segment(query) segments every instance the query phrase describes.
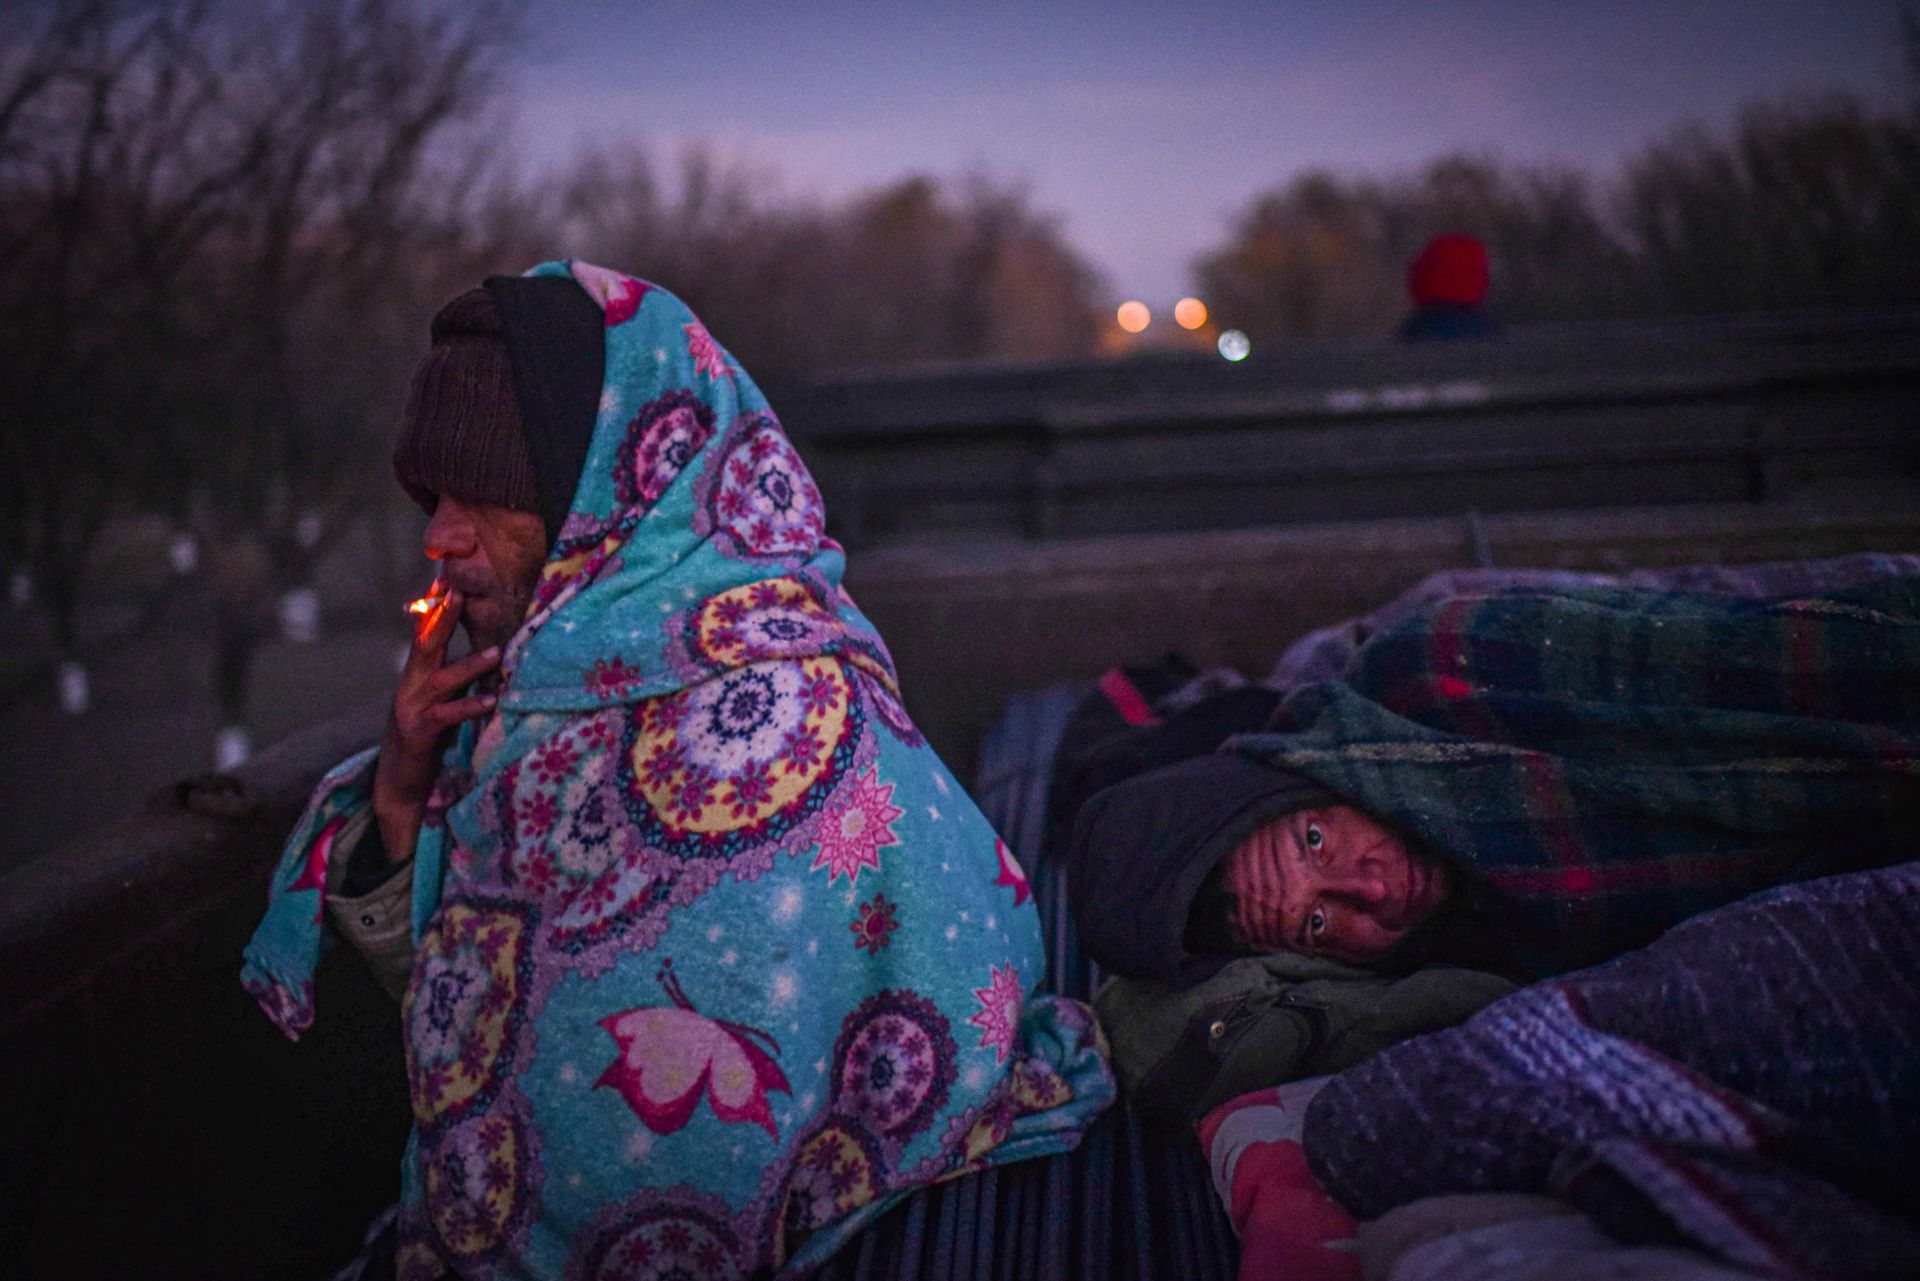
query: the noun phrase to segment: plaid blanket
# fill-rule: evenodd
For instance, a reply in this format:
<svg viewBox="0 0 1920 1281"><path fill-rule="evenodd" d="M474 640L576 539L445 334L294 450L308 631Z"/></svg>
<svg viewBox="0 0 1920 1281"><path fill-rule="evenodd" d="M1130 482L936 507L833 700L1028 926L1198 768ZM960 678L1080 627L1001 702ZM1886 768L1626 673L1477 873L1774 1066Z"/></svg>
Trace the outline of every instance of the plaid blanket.
<svg viewBox="0 0 1920 1281"><path fill-rule="evenodd" d="M1891 573L1816 592L1745 596L1596 584L1530 585L1441 596L1373 638L1355 654L1342 679L1298 688L1281 708L1290 732L1242 736L1228 746L1309 777L1423 841L1460 869L1470 933L1497 946L1499 954L1457 958L1524 977L1541 977L1607 959L1698 913L1776 884L1885 863L1894 837L1920 827L1920 577Z"/></svg>
<svg viewBox="0 0 1920 1281"><path fill-rule="evenodd" d="M1309 1165L1327 1192L1361 1219L1435 1195L1494 1191L1547 1193L1571 1201L1617 1240L1636 1243L1678 1241L1761 1276L1911 1278L1920 1240L1920 862L1907 865L1784 887L1688 921L1651 946L1601 967L1535 986L1490 1006L1461 1027L1403 1043L1330 1080L1307 1107L1302 1142Z"/></svg>

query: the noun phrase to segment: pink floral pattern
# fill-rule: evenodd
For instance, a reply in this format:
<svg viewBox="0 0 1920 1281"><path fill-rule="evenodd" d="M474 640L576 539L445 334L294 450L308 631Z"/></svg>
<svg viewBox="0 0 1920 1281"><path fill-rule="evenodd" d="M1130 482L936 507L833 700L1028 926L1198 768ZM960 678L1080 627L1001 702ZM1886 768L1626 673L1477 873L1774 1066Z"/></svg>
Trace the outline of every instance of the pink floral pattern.
<svg viewBox="0 0 1920 1281"><path fill-rule="evenodd" d="M820 548L825 528L823 503L818 488L772 414L763 412L743 416L696 486L696 530L712 535L716 546L726 554L747 559L804 560Z"/></svg>
<svg viewBox="0 0 1920 1281"><path fill-rule="evenodd" d="M690 390L680 389L668 392L644 405L628 426L625 440L614 475L616 500L625 508L650 509L715 433L714 411Z"/></svg>
<svg viewBox="0 0 1920 1281"><path fill-rule="evenodd" d="M797 573L719 592L673 618L665 625L670 641L666 659L674 672L690 682L749 663L841 653L863 673L873 663L831 607L831 597L809 574ZM817 699L831 692L816 680L810 699Z"/></svg>
<svg viewBox="0 0 1920 1281"><path fill-rule="evenodd" d="M611 659L597 660L588 671L585 680L588 690L595 695L612 698L643 682L645 675L641 669L629 665L617 656Z"/></svg>
<svg viewBox="0 0 1920 1281"><path fill-rule="evenodd" d="M537 1200L539 1172L537 1133L527 1121L524 1105L517 1102L485 1116L467 1119L423 1146L421 1169L425 1207L433 1225L435 1240L457 1262L480 1271L523 1238Z"/></svg>
<svg viewBox="0 0 1920 1281"><path fill-rule="evenodd" d="M871 956L876 956L890 944L892 934L898 928L896 904L887 900L884 894L876 894L873 899L859 905L859 919L849 924L849 929L854 936L856 949L867 951Z"/></svg>
<svg viewBox="0 0 1920 1281"><path fill-rule="evenodd" d="M782 1228L790 1242L872 1201L889 1172L885 1151L864 1125L851 1118L841 1118L815 1132L796 1152L781 1195L784 1210L781 1217Z"/></svg>
<svg viewBox="0 0 1920 1281"><path fill-rule="evenodd" d="M604 575L615 572L623 565L619 553L638 523L639 515L631 510L607 521L583 521L571 516L559 542L553 548L537 582L530 615L508 648L507 659L513 659L516 648L540 628L551 615Z"/></svg>
<svg viewBox="0 0 1920 1281"><path fill-rule="evenodd" d="M730 374L725 353L703 325L697 321L683 325L683 329L687 336L689 353L693 358L697 372L711 379L717 379Z"/></svg>
<svg viewBox="0 0 1920 1281"><path fill-rule="evenodd" d="M891 803L895 785L879 783L876 771L869 769L864 775L853 779L843 792L826 806L818 832L819 849L809 870L827 870L829 885L842 876L856 885L861 870L879 870L881 849L901 843L891 825L905 812Z"/></svg>
<svg viewBox="0 0 1920 1281"><path fill-rule="evenodd" d="M957 1074L957 1050L946 1019L931 1001L909 990L886 989L865 1000L845 1021L833 1052L832 1099L834 1113L853 1118L885 1141L901 1144L926 1128L945 1104Z"/></svg>
<svg viewBox="0 0 1920 1281"><path fill-rule="evenodd" d="M669 1281L673 1278L698 1278L702 1281L742 1281L751 1271L752 1252L738 1226L730 1218L726 1201L681 1185L662 1192L647 1190L610 1209L591 1230L568 1276L583 1281Z"/></svg>
<svg viewBox="0 0 1920 1281"><path fill-rule="evenodd" d="M1022 989L1016 969L1011 964L991 967L989 984L983 988L973 989L973 995L981 1007L967 1022L981 1029L980 1048L994 1048L997 1062L1004 1062L1015 1045L1022 1003Z"/></svg>

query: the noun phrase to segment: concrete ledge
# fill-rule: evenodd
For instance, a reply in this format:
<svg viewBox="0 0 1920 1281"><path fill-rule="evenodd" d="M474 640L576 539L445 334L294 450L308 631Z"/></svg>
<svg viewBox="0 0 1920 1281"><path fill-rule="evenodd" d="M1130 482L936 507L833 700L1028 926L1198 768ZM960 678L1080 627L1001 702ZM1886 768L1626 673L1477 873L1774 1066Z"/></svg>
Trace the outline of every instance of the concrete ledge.
<svg viewBox="0 0 1920 1281"><path fill-rule="evenodd" d="M0 1115L0 1253L18 1275L190 1277L321 1276L346 1260L370 1214L393 1198L408 1120L397 1008L348 957L323 963L316 992L327 1019L295 1047L274 1029L237 984L240 951L262 912L269 870L314 782L325 769L373 739L385 710L372 704L266 750L236 775L197 779L165 790L143 811L90 838L19 868L0 882L0 1095L11 1103Z"/></svg>
<svg viewBox="0 0 1920 1281"><path fill-rule="evenodd" d="M185 780L153 796L144 810L99 833L20 867L0 881L0 1035L61 999L92 972L140 951L151 936L176 929L241 892L257 890L264 905L264 886L274 857L320 775L338 761L377 740L386 713L384 699L309 729L264 751L234 774Z"/></svg>

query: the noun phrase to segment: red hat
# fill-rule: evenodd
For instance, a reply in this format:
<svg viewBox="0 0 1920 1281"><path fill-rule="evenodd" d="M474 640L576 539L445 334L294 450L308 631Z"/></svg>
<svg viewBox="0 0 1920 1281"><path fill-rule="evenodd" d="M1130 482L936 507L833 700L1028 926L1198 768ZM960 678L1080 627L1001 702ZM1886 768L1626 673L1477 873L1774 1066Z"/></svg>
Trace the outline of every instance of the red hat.
<svg viewBox="0 0 1920 1281"><path fill-rule="evenodd" d="M1477 305L1484 301L1489 285L1489 263L1487 249L1477 239L1457 233L1443 233L1430 240L1413 261L1407 272L1407 287L1416 306L1427 306L1436 304Z"/></svg>

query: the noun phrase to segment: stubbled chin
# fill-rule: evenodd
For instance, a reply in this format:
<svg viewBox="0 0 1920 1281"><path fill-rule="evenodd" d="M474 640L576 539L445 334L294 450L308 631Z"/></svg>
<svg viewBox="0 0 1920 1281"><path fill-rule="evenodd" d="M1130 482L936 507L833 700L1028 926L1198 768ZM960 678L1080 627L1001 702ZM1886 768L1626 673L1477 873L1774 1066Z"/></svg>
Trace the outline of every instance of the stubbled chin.
<svg viewBox="0 0 1920 1281"><path fill-rule="evenodd" d="M492 645L504 643L504 638L497 635L498 627L489 610L476 611L469 606L462 614L462 626L472 650L476 652Z"/></svg>

